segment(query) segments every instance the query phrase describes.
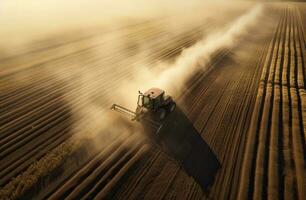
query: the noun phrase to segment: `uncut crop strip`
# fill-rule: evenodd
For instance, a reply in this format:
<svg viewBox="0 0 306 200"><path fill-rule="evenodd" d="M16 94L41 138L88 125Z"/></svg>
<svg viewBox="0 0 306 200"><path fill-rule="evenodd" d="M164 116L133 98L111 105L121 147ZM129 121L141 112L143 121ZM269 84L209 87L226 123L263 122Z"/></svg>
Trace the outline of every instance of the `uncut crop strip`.
<svg viewBox="0 0 306 200"><path fill-rule="evenodd" d="M291 60L295 62L290 65L290 89L291 101L292 123L292 133L293 155L294 159L296 176L297 186L297 196L301 199L306 196L306 192L305 188L306 184L306 177L305 164L306 160L305 137L305 132L303 124L306 119L303 117L303 113L305 114L306 107L302 107L306 105L301 103L301 99L302 99L300 91L303 91L305 84L305 79L302 66L306 63L302 63L302 59L300 49L301 44L298 38L298 19L296 14L293 9L292 13L294 21L293 32L294 34L293 43L290 47L295 49L291 51Z"/></svg>
<svg viewBox="0 0 306 200"><path fill-rule="evenodd" d="M256 88L258 84L261 71L268 52L269 43L271 39L269 38L263 50L261 55L258 55L260 58L256 64L256 68L255 72L252 77L252 81L249 81L250 86L248 84L247 91L245 99L244 97L245 103L240 105L252 105L247 107L243 106L240 118L245 119L241 122L240 122L235 131L239 133L236 137L236 142L233 143L237 144L241 144L242 148L239 148L240 145L236 146L233 151L232 157L226 157L224 151L224 158L228 161L236 159L233 165L232 170L233 178L228 181L224 181L228 185L224 188L228 187L230 192L231 199L236 199L238 192L238 185L241 174L242 163L246 142L247 130L251 120L251 112L253 111L256 97L256 93L250 88ZM229 151L231 149L230 144L228 147ZM252 91L252 95L247 95ZM236 185L233 187L231 186ZM218 193L221 194L223 193Z"/></svg>
<svg viewBox="0 0 306 200"><path fill-rule="evenodd" d="M301 104L302 108L305 108L306 106L306 79L305 81L306 75L306 63L305 65L306 59L306 46L304 28L303 29L302 19L301 15L300 10L296 9L299 24L297 27L297 31L298 35L299 43L297 43L298 53L298 64L300 67L300 71L304 71L304 79L302 83L300 80L299 85L299 91L301 99ZM306 138L306 120L303 120L304 140L305 142ZM303 109L302 111L302 118L305 119L306 119L306 113ZM306 149L305 145L306 145L304 141L304 149ZM302 86L302 84L304 81L304 86Z"/></svg>
<svg viewBox="0 0 306 200"><path fill-rule="evenodd" d="M282 29L284 22L284 18L285 20L284 16L281 21L281 24L277 30L274 39L270 44L268 55L263 69L262 76L261 80L262 82L267 80L267 78L266 74L269 69L270 65L272 61L271 60L272 55L273 55L278 51L276 50L280 39L279 35ZM265 90L265 87L261 87L259 89L256 102L253 116L257 114L258 116L258 109L260 109L257 102L259 101L263 101L262 98L262 90ZM249 142L255 142L255 139L248 139L247 147L247 151L245 155L249 156L253 154L251 153L248 152L252 146L254 144L249 144ZM254 122L254 120L252 120L251 127L250 129L255 128L258 122ZM244 183L242 185L243 187L247 187L249 186L247 185L251 183ZM245 175L246 171L243 171L242 176L240 177L245 177ZM240 182L247 181L248 181L247 177ZM248 169L251 167L248 167L248 168L244 166L244 170ZM262 83L260 83L260 86L262 85Z"/></svg>
<svg viewBox="0 0 306 200"><path fill-rule="evenodd" d="M304 46L305 49L306 47L306 36L305 27L306 29L305 25L306 27L305 22L303 25L303 21L304 22L306 17L305 12L305 7L301 7L303 8L297 8L298 12L299 22L300 20L300 27L299 25L301 33L301 34L303 38L301 42L302 46Z"/></svg>
<svg viewBox="0 0 306 200"><path fill-rule="evenodd" d="M229 120L229 124L235 124L235 126L230 126L230 128L224 125L222 129L226 132L225 136L221 135L217 139L218 145L212 143L213 146L216 146L216 152L220 159L223 166L221 172L218 177L212 190L212 196L221 199L228 198L228 196L232 196L232 199L236 199L237 193L236 189L240 174L241 162L241 156L244 152L246 129L249 123L250 119L250 112L252 111L253 107L254 98L256 95L253 88L256 88L258 82L259 72L261 71L261 67L267 52L267 46L260 51L258 53L259 60L250 61L247 63L253 63L254 69L255 69L251 76L244 74L246 73L240 75L241 79L237 85L235 90L244 95L239 97L235 94L233 94L231 102L241 102L235 106L235 109L231 109L231 105L225 109L227 110L225 118L222 119L226 121ZM236 144L233 148L232 144Z"/></svg>
<svg viewBox="0 0 306 200"><path fill-rule="evenodd" d="M263 87L263 83L267 80L267 72L269 69L271 62L272 55L275 54L280 32L283 26L284 21L285 17L282 16L274 37L270 44L267 57L265 62L263 68L260 85L257 96L253 114L249 130L252 130L248 137L246 147L246 152L244 157L244 161L242 169L242 173L240 183L242 188L239 190L238 197L243 199L247 197L249 193L253 193L253 188L254 175L251 170L254 166L251 165L251 160L255 165L253 156L256 152L253 147L258 144L258 140L256 140L255 135L257 131L257 126L260 122L259 114L262 112L261 102L263 101L265 93L265 87ZM247 159L250 162L246 162Z"/></svg>
<svg viewBox="0 0 306 200"><path fill-rule="evenodd" d="M253 196L253 198L284 198L288 199L297 198L302 199L305 195L305 170L303 167L305 164L305 145L303 122L304 121L303 114L305 108L301 100L304 89L304 79L303 65L300 41L299 17L293 12L293 8L290 7L286 9L285 21L282 26L278 40L274 47L274 52L270 64L266 65L263 72L256 103L259 112L254 112L252 120L253 126L249 129L249 133L252 137L248 137L248 151L244 159L243 175L241 180L242 186L239 192L240 198L245 198ZM256 163L251 164L252 159L256 159ZM250 144L257 141L258 145ZM256 135L257 130L259 130L259 135ZM286 175L282 179L282 174ZM250 178L255 175L254 179ZM249 183L245 182L250 179Z"/></svg>

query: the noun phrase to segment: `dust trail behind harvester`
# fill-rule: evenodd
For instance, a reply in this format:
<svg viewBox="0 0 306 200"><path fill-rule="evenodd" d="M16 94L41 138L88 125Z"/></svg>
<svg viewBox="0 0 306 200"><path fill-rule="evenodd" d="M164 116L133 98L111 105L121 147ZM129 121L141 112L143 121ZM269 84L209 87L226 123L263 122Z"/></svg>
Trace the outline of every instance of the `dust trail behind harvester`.
<svg viewBox="0 0 306 200"><path fill-rule="evenodd" d="M128 90L129 92L135 91L135 96L128 96L126 103L130 106L135 106L137 90L140 89L145 90L151 87L159 87L164 89L172 95L177 96L184 90L189 88L185 88L185 82L198 72L204 73L209 68L208 64L213 55L219 50L233 48L239 41L240 37L246 33L248 27L252 25L258 18L262 12L263 8L262 5L256 5L235 21L226 29L222 29L209 35L192 46L186 49L175 59L174 63L159 63L161 70L157 72L148 69L152 68L144 64L145 70L138 74L134 74L133 81L130 81L125 84L122 89L122 95L126 96Z"/></svg>
<svg viewBox="0 0 306 200"><path fill-rule="evenodd" d="M131 77L126 80L121 81L116 89L111 91L111 95L112 103L119 103L131 109L135 108L137 100L137 91L142 90L143 91L152 87L159 87L165 89L167 92L175 97L180 95L182 91L186 90L185 85L186 81L198 72L202 73L210 69L208 64L213 55L220 50L233 48L239 41L240 37L247 33L248 27L252 25L260 16L263 10L262 5L256 5L237 19L226 28L221 29L216 32L210 34L190 47L182 51L182 52L173 62L160 62L156 68L143 61L135 62L131 65L138 65L139 69L133 73ZM114 118L112 113L109 110L110 103L105 106L99 106L99 102L91 103L88 100L88 105L79 111L80 116L86 116L85 119L93 119L86 122L86 126L82 125L81 131L85 127L89 128L90 127L97 132L111 132L116 135L125 130L124 126L120 127L118 124L118 118ZM91 84L95 78L90 76L84 80L90 80ZM107 77L106 73L103 77ZM105 98L109 98L108 94ZM99 80L97 84L101 83Z"/></svg>
<svg viewBox="0 0 306 200"><path fill-rule="evenodd" d="M211 58L213 54L222 49L229 49L235 46L235 44L239 42L239 38L246 33L247 28L254 23L261 13L262 11L262 5L257 5L248 12L239 18L226 30L222 30L219 32L215 33L200 41L193 46L183 51L181 55L177 58L174 64L167 66L167 70L161 72L158 79L154 81L155 85L160 87L165 88L173 93L179 93L183 89L186 82L193 75L200 70L202 72L209 69L207 65Z"/></svg>

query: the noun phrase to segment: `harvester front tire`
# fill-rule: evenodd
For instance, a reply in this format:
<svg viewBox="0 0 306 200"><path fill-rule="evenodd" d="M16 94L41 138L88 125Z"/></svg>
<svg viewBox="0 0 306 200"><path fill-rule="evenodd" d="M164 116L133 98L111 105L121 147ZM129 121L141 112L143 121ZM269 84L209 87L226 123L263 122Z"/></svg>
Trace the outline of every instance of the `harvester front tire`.
<svg viewBox="0 0 306 200"><path fill-rule="evenodd" d="M176 107L176 103L175 102L171 102L169 105L168 109L169 113L173 112L174 111Z"/></svg>
<svg viewBox="0 0 306 200"><path fill-rule="evenodd" d="M167 113L165 109L164 108L160 108L158 111L158 116L160 121L163 121L166 117Z"/></svg>

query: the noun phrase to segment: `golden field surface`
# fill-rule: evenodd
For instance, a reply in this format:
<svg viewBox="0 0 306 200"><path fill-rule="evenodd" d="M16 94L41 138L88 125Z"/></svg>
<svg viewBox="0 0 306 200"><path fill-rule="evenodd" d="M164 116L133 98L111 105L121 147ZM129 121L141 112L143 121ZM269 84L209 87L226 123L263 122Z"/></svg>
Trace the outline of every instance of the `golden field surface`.
<svg viewBox="0 0 306 200"><path fill-rule="evenodd" d="M216 11L223 14L205 14L201 8L168 16L153 17L145 20L131 19L116 26L109 25L93 26L85 30L79 28L38 38L11 49L3 38L0 45L0 199L302 199L306 197L306 18L306 3L275 3L255 5L249 3L244 5ZM115 114L109 108L115 102L131 108L137 104L137 90L148 90L152 85L162 87L173 96L177 104L215 154L221 165L210 188L202 188L192 176L188 175L182 166L158 147L149 143L144 133L139 127ZM176 129L167 130L175 134Z"/></svg>

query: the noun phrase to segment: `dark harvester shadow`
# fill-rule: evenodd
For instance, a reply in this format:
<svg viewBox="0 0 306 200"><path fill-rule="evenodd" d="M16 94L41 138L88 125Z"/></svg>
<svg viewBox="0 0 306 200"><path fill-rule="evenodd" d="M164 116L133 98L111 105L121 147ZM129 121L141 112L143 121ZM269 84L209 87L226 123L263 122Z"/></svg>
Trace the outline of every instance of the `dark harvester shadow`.
<svg viewBox="0 0 306 200"><path fill-rule="evenodd" d="M158 130L150 128L146 123L143 123L145 131L150 137L161 149L163 151L176 160L186 172L188 175L192 176L195 180L201 187L205 192L213 182L216 174L221 165L211 149L208 145L202 138L191 122L178 106L173 113L169 114Z"/></svg>

